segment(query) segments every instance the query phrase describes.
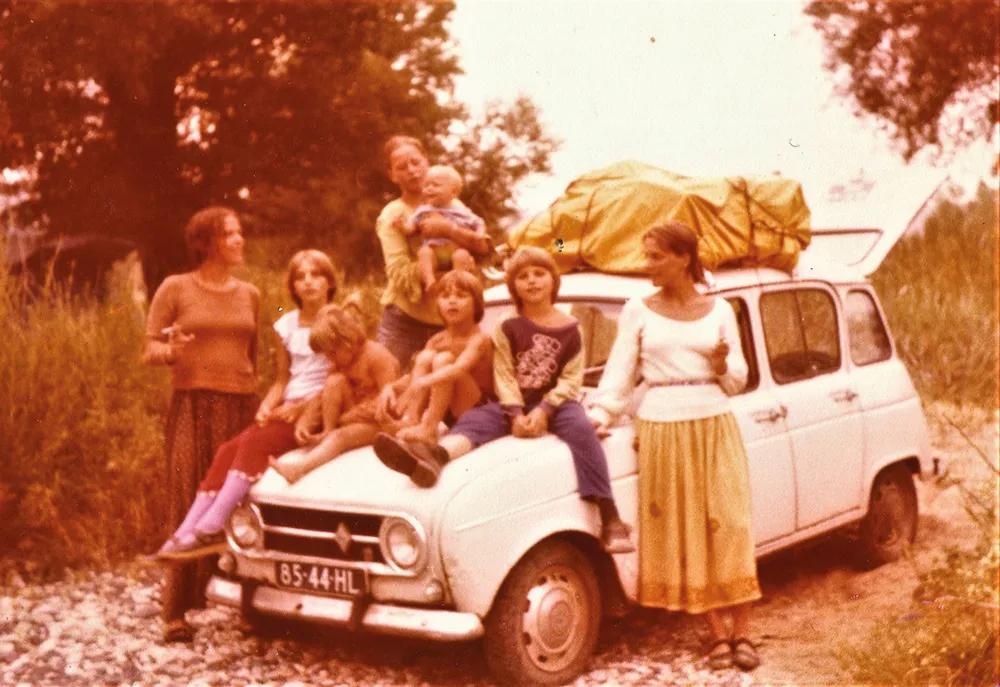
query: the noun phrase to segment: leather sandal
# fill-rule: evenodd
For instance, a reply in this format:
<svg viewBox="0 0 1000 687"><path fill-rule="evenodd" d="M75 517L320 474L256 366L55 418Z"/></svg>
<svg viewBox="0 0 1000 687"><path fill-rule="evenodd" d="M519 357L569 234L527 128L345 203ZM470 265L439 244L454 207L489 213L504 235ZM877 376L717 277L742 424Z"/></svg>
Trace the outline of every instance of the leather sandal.
<svg viewBox="0 0 1000 687"><path fill-rule="evenodd" d="M761 661L755 646L749 639L743 637L732 640L732 663L742 670L747 671L753 670L759 666Z"/></svg>
<svg viewBox="0 0 1000 687"><path fill-rule="evenodd" d="M713 670L723 670L731 668L734 662L733 648L728 639L718 639L710 643L706 651L709 668Z"/></svg>

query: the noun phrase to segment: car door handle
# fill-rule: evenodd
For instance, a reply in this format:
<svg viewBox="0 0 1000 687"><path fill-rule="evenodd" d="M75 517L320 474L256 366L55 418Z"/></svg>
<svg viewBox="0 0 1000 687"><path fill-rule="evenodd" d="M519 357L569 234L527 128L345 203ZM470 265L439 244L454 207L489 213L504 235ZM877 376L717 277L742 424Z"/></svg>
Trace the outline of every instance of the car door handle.
<svg viewBox="0 0 1000 687"><path fill-rule="evenodd" d="M761 411L755 412L752 416L755 421L759 423L775 423L787 416L787 409L784 405L780 405L776 408L771 408Z"/></svg>
<svg viewBox="0 0 1000 687"><path fill-rule="evenodd" d="M859 395L851 389L845 389L831 393L831 398L838 403L851 402L855 400Z"/></svg>

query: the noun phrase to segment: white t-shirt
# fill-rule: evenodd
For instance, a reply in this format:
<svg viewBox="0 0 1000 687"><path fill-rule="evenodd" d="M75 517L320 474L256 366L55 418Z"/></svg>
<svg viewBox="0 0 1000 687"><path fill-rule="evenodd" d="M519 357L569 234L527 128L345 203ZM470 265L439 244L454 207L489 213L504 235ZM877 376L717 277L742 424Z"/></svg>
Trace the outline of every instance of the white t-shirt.
<svg viewBox="0 0 1000 687"><path fill-rule="evenodd" d="M283 402L302 400L313 396L321 391L330 371L331 364L327 356L313 351L309 345L310 328L299 324L299 310L294 310L284 315L272 325L290 355L290 378L284 392Z"/></svg>
<svg viewBox="0 0 1000 687"><path fill-rule="evenodd" d="M728 302L716 297L713 308L703 317L692 321L674 320L651 310L639 296L626 302L618 320L618 332L601 380L590 415L606 422L623 412L629 404L639 375L649 387L638 405L637 417L652 421L685 421L715 416L729 411L728 395L738 393L746 384L748 368L741 349L739 330L734 311ZM727 373L716 377L706 354L716 346L721 334L728 344ZM669 384L681 380L709 382L704 384Z"/></svg>

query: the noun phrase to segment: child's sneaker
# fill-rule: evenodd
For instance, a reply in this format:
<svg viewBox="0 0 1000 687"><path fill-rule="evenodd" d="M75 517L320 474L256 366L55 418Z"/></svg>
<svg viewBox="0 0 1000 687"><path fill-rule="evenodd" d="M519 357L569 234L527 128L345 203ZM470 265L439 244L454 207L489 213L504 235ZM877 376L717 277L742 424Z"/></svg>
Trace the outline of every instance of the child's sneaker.
<svg viewBox="0 0 1000 687"><path fill-rule="evenodd" d="M617 517L605 523L602 528L601 537L602 543L606 552L613 554L617 554L634 552L636 549L630 537L631 527Z"/></svg>
<svg viewBox="0 0 1000 687"><path fill-rule="evenodd" d="M373 449L376 455L385 466L392 470L410 476L416 464L416 460L411 453L407 443L389 434L379 433L373 441Z"/></svg>
<svg viewBox="0 0 1000 687"><path fill-rule="evenodd" d="M416 459L416 464L410 474L411 480L420 487L428 488L436 484L443 467L451 459L444 448L437 444L411 443L408 445L412 456Z"/></svg>

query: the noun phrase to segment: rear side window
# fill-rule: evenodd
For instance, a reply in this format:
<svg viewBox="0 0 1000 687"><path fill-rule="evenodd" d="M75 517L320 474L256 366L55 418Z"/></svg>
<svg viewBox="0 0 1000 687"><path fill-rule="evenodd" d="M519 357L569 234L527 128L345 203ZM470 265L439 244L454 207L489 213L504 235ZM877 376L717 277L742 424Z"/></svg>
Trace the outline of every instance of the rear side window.
<svg viewBox="0 0 1000 687"><path fill-rule="evenodd" d="M853 290L848 293L845 306L850 346L850 355L854 364L861 366L888 360L891 356L891 346L887 332L872 296L865 291Z"/></svg>
<svg viewBox="0 0 1000 687"><path fill-rule="evenodd" d="M841 360L837 321L836 305L831 295L822 289L804 288L762 294L760 301L761 315L770 368L775 381L782 384L836 371L841 367Z"/></svg>

